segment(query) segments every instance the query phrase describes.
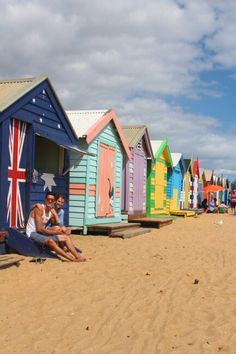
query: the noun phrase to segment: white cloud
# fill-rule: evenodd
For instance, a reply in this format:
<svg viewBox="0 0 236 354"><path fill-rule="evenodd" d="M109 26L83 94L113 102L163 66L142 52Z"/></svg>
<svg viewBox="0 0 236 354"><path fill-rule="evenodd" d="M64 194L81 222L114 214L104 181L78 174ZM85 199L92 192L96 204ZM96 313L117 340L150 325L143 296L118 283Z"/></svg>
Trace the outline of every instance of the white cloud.
<svg viewBox="0 0 236 354"><path fill-rule="evenodd" d="M130 0L115 2L105 0L95 1L70 0L32 1L0 0L1 11L0 16L0 43L1 47L0 66L0 74L2 78L40 75L45 74L49 76L66 109L86 109L114 107L122 121L133 123L139 122L147 124L151 132L152 138L168 137L173 150L196 156L205 163L205 167L232 171L233 154L231 148L235 148L232 136L221 132L220 122L213 117L191 114L182 107L167 103L170 97L179 97L198 98L207 95L218 97L223 94L216 82L202 82L200 78L201 73L212 70L216 66L234 68L236 61L235 17L236 13L236 5L233 0L148 0ZM216 150L216 145L222 147Z"/></svg>

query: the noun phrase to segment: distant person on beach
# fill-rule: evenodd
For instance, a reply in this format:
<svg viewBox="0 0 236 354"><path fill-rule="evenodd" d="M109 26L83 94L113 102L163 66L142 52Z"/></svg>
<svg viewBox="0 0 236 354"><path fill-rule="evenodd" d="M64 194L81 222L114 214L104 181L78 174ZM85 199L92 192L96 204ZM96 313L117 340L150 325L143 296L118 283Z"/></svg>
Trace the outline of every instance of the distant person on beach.
<svg viewBox="0 0 236 354"><path fill-rule="evenodd" d="M236 201L236 190L232 190L231 193L230 201L231 211L233 213L235 213Z"/></svg>
<svg viewBox="0 0 236 354"><path fill-rule="evenodd" d="M86 261L86 258L82 257L77 251L69 235L65 233L62 226L57 225L50 227L45 226L51 221L56 212L53 209L55 201L55 196L52 192L48 192L45 196L44 203L42 204L38 204L32 208L26 227L26 235L37 243L42 246L46 246L57 254L61 256L70 261L77 262ZM66 252L59 246L62 242L69 252Z"/></svg>
<svg viewBox="0 0 236 354"><path fill-rule="evenodd" d="M209 204L209 206L207 210L207 213L216 213L218 209L219 208L216 208L215 202L214 198L212 198Z"/></svg>
<svg viewBox="0 0 236 354"><path fill-rule="evenodd" d="M222 202L219 206L218 208L218 212L221 213L228 213L228 206Z"/></svg>
<svg viewBox="0 0 236 354"><path fill-rule="evenodd" d="M201 206L204 210L205 212L208 208L207 201L206 197L202 202L202 205Z"/></svg>

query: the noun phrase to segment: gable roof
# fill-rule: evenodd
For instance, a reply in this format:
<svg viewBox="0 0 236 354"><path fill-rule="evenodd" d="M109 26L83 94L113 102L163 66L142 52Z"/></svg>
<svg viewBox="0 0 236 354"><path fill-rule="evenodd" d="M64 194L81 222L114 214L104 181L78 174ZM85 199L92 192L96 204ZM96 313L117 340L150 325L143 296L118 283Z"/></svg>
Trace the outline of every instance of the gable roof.
<svg viewBox="0 0 236 354"><path fill-rule="evenodd" d="M77 136L77 138L81 138L81 137L85 136L90 127L92 127L105 113L109 111L107 110L75 110L71 111L69 109L66 113L70 121L73 126Z"/></svg>
<svg viewBox="0 0 236 354"><path fill-rule="evenodd" d="M169 162L171 165L171 167L173 167L173 163L169 147L167 139L163 139L165 140L151 140L151 144L154 154L155 159L159 157L164 150L166 149Z"/></svg>
<svg viewBox="0 0 236 354"><path fill-rule="evenodd" d="M127 143L123 133L119 122L115 112L111 110L88 110L66 111L67 115L76 133L78 139L84 137L86 140L87 144L90 144L101 131L111 122L114 124L126 154L129 159L131 158L131 154Z"/></svg>
<svg viewBox="0 0 236 354"><path fill-rule="evenodd" d="M213 175L213 171L211 170L209 170L205 169L204 172L206 182L207 181L211 181Z"/></svg>
<svg viewBox="0 0 236 354"><path fill-rule="evenodd" d="M125 125L121 127L129 147L130 148L134 148L143 137L145 142L145 143L148 156L150 158L153 160L154 158L152 149L148 132L147 127L144 125Z"/></svg>
<svg viewBox="0 0 236 354"><path fill-rule="evenodd" d="M65 135L62 140L61 134L57 134L55 130L51 129L47 129L40 124L34 122L33 126L35 133L55 142L55 143L64 147L70 149L83 153L88 153L85 151L80 149L77 145L77 141L75 132L58 97L48 77L44 76L40 76L36 77L6 80L0 80L0 121L8 118L9 111L10 113L13 107L14 110L14 105L20 105L21 101L27 100L30 95L36 90L40 87L43 91L45 89L49 95L53 100L55 109L60 119L63 120L63 124L65 129Z"/></svg>
<svg viewBox="0 0 236 354"><path fill-rule="evenodd" d="M40 77L27 78L23 79L1 80L0 83L0 112L2 112L19 99L34 88L48 78L45 76L38 76Z"/></svg>
<svg viewBox="0 0 236 354"><path fill-rule="evenodd" d="M171 153L171 155L173 163L173 167L176 167L180 160L182 156L182 154L180 153Z"/></svg>
<svg viewBox="0 0 236 354"><path fill-rule="evenodd" d="M198 178L200 178L199 163L198 159L194 161L193 166L193 175L195 175L196 177L196 174Z"/></svg>

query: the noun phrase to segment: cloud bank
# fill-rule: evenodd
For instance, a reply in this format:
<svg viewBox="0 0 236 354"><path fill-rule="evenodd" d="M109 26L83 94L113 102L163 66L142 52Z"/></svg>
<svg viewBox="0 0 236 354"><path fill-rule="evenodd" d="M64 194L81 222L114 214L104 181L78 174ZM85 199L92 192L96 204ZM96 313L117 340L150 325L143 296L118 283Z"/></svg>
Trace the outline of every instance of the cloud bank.
<svg viewBox="0 0 236 354"><path fill-rule="evenodd" d="M229 0L149 0L148 2L140 0L121 0L119 2L87 0L51 1L32 1L0 0L1 9L0 18L0 43L1 47L0 66L0 78L10 78L43 75L49 76L63 104L66 109L93 109L114 108L122 123L145 123L148 127L152 139L161 139L167 136L172 152L182 152L187 157L191 156L199 158L201 166L229 175L236 175L235 155L236 147L235 136L229 130L225 131L223 121L207 115L194 113L179 103L179 99L199 100L206 96L218 98L224 94L218 86L202 79L203 73L226 69L231 70L233 78L236 61L236 2Z"/></svg>

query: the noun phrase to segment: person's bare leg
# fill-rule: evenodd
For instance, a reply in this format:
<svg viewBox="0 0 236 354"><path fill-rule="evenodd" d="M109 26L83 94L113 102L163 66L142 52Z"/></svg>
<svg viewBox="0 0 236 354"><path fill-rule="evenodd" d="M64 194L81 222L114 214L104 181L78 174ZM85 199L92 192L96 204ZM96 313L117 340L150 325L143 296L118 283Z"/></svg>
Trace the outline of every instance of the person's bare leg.
<svg viewBox="0 0 236 354"><path fill-rule="evenodd" d="M64 250L59 247L55 241L49 238L45 241L45 245L52 250L57 254L67 259L68 260L73 261L77 260L74 257L69 254L67 254Z"/></svg>
<svg viewBox="0 0 236 354"><path fill-rule="evenodd" d="M77 261L81 261L82 262L86 261L86 258L80 255L77 251L72 241L68 235L65 242L65 243L68 249L71 253L77 260Z"/></svg>

